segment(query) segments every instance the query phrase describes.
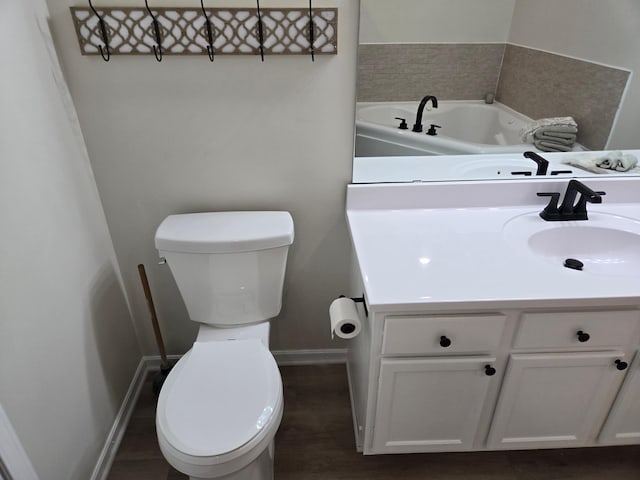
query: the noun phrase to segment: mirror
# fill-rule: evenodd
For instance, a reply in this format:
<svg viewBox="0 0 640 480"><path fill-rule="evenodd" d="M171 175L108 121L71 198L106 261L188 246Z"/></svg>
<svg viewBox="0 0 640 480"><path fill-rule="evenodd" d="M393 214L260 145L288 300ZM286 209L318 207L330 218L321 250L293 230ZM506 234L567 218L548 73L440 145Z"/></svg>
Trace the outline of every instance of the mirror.
<svg viewBox="0 0 640 480"><path fill-rule="evenodd" d="M640 67L640 38L635 31L640 19L639 2L589 2L578 0L361 0L356 121L356 146L353 182L456 180L495 178L531 178L537 171L537 164L522 155L526 151L535 151L550 162L549 175L588 176L603 173L564 163L568 159L596 159L594 151L640 148L637 129L640 106L640 80L632 81L632 72ZM551 125L534 124L535 120L555 118ZM437 101L429 100L420 108L420 99L433 95ZM623 174L640 174L640 168ZM576 121L576 132L568 117ZM433 155L451 155L444 159Z"/></svg>

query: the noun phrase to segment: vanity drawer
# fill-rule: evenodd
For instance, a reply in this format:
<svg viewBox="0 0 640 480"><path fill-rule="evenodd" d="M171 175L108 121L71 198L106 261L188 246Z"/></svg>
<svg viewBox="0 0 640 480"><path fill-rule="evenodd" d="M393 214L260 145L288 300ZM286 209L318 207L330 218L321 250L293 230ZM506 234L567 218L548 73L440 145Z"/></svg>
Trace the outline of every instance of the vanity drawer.
<svg viewBox="0 0 640 480"><path fill-rule="evenodd" d="M406 355L475 353L490 352L494 351L499 345L507 316L499 314L490 315L440 316L390 316L385 318L382 349L382 355Z"/></svg>
<svg viewBox="0 0 640 480"><path fill-rule="evenodd" d="M595 347L623 346L635 341L640 323L640 310L619 310L615 311L575 312L523 313L514 341L513 348L580 348L591 349Z"/></svg>

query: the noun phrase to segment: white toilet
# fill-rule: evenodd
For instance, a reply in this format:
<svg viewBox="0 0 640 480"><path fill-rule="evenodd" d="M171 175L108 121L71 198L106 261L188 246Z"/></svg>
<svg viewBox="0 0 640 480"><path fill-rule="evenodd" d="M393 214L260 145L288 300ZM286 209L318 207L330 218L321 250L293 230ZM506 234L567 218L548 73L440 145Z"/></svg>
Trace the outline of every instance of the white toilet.
<svg viewBox="0 0 640 480"><path fill-rule="evenodd" d="M275 361L269 350L269 320L280 312L287 255L294 236L293 220L288 212L227 212L172 215L166 218L157 229L155 242L160 254L168 263L185 303L191 320L201 324L194 346L176 364L166 379L159 396L156 417L157 434L161 451L172 466L192 479L264 480L273 478L273 440L281 420L283 409L282 381Z"/></svg>

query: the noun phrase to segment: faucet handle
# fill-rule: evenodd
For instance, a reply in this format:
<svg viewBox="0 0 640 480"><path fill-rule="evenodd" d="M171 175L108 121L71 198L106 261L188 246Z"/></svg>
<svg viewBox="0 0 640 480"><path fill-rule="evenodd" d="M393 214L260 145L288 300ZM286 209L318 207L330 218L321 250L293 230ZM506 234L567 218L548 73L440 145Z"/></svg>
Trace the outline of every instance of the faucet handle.
<svg viewBox="0 0 640 480"><path fill-rule="evenodd" d="M436 136L437 134L436 128L443 128L439 125L434 124L430 124L430 127L426 134L432 136Z"/></svg>
<svg viewBox="0 0 640 480"><path fill-rule="evenodd" d="M397 120L400 120L400 125L396 128L404 130L408 129L408 126L405 118L397 117L393 117Z"/></svg>
<svg viewBox="0 0 640 480"><path fill-rule="evenodd" d="M551 220L555 219L559 216L558 205L560 198L560 192L537 192L537 196L542 197L551 197L548 204L540 213L539 216L545 220Z"/></svg>
<svg viewBox="0 0 640 480"><path fill-rule="evenodd" d="M537 192L536 196L543 197L552 197L549 203L550 204L554 204L557 210L557 204L560 198L560 193L558 192Z"/></svg>
<svg viewBox="0 0 640 480"><path fill-rule="evenodd" d="M588 201L594 203L602 203L602 196L606 195L606 192L602 191L595 191L596 196L587 198L586 194L581 194L581 195L578 201L575 205L573 211L577 214L584 214L585 218L587 215L587 210L586 205Z"/></svg>

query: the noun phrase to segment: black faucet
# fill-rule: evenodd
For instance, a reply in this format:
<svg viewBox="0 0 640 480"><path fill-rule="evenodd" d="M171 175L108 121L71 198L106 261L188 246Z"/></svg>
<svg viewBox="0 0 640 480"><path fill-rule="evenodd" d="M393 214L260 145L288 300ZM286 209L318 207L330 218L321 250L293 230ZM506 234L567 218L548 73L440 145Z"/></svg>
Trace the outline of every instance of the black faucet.
<svg viewBox="0 0 640 480"><path fill-rule="evenodd" d="M423 131L422 118L423 112L426 105L429 100L433 101L432 102L433 108L438 108L438 102L435 96L428 95L423 98L420 103L417 112L415 124L413 126L412 131L419 133Z"/></svg>
<svg viewBox="0 0 640 480"><path fill-rule="evenodd" d="M526 151L523 155L528 158L536 162L537 166L536 176L546 175L549 163L546 159L534 152L530 151Z"/></svg>
<svg viewBox="0 0 640 480"><path fill-rule="evenodd" d="M586 203L602 203L602 197L607 193L594 191L579 181L572 179L568 184L563 201L558 208L558 202L561 194L557 192L540 192L536 194L539 196L550 196L551 198L548 205L540 213L540 217L547 221L588 220ZM578 193L581 195L576 203L575 200Z"/></svg>

